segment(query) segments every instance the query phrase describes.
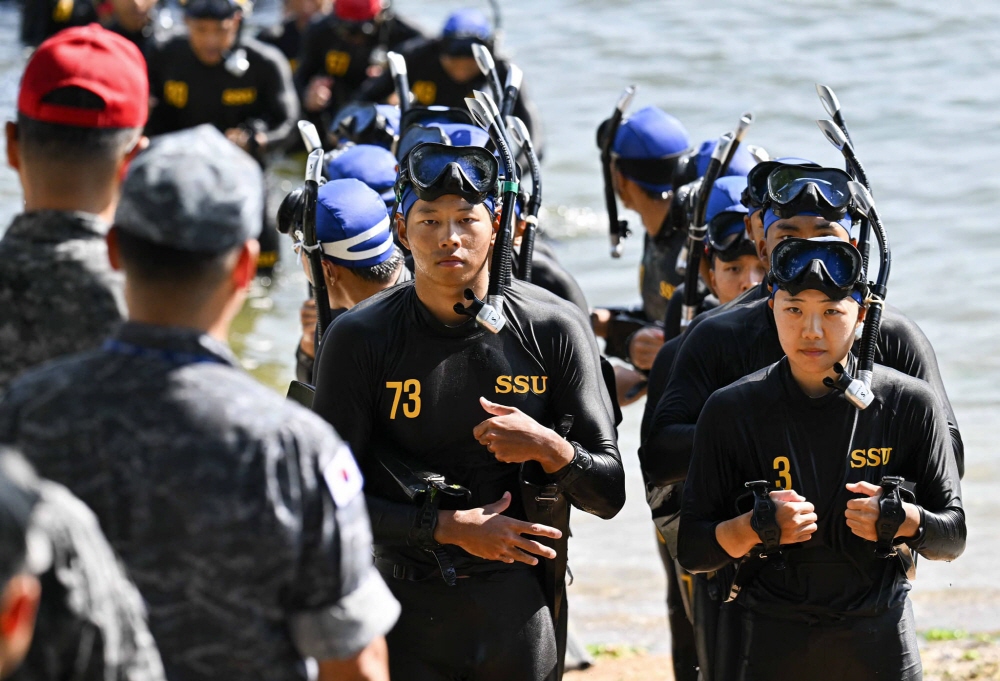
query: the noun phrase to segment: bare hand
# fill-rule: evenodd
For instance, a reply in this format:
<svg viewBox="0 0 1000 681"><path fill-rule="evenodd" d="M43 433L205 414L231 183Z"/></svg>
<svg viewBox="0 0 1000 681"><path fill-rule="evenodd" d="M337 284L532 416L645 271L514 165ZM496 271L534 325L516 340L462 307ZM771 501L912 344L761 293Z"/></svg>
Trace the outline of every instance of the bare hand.
<svg viewBox="0 0 1000 681"><path fill-rule="evenodd" d="M612 316L609 310L601 308L596 308L591 311L591 322L594 334L598 337L606 338L608 329L608 325Z"/></svg>
<svg viewBox="0 0 1000 681"><path fill-rule="evenodd" d="M318 317L316 304L314 299L310 298L303 303L300 309L300 319L302 330L302 336L300 342L300 348L308 357L314 357L315 351L315 335Z"/></svg>
<svg viewBox="0 0 1000 681"><path fill-rule="evenodd" d="M490 402L484 396L479 400L485 412L495 415L477 425L473 430L473 436L493 454L498 461L505 463L518 463L534 460L541 464L546 473L553 473L571 462L575 454L574 447L550 429L546 428L519 409Z"/></svg>
<svg viewBox="0 0 1000 681"><path fill-rule="evenodd" d="M847 524L854 534L869 541L877 541L876 523L881 513L879 503L881 498L882 488L865 481L847 484L846 489L852 493L863 494L861 498L848 500L845 515ZM903 501L902 506L906 514L906 518L895 533L895 537L913 537L919 532L920 522L920 511L916 505Z"/></svg>
<svg viewBox="0 0 1000 681"><path fill-rule="evenodd" d="M245 151L248 149L250 137L249 134L246 130L239 128L230 128L225 131L225 135L227 139Z"/></svg>
<svg viewBox="0 0 1000 681"><path fill-rule="evenodd" d="M657 354L664 343L664 333L662 329L655 327L644 327L633 334L629 346L629 357L632 363L638 370L651 370Z"/></svg>
<svg viewBox="0 0 1000 681"><path fill-rule="evenodd" d="M511 494L506 491L501 499L483 507L460 511L439 511L438 522L434 537L439 543L455 545L475 556L489 560L495 560L510 564L516 561L532 565L538 565L537 556L554 560L556 556L555 550L536 541L524 538L525 534L557 539L561 537L561 530L536 523L527 523L500 514L510 506Z"/></svg>
<svg viewBox="0 0 1000 681"><path fill-rule="evenodd" d="M617 398L619 406L623 407L633 403L638 400L646 394L646 386L638 387L642 384L648 383L646 375L633 369L615 364L614 369L616 385Z"/></svg>
<svg viewBox="0 0 1000 681"><path fill-rule="evenodd" d="M769 494L776 507L776 519L781 530L781 545L792 544L808 541L817 529L818 516L816 515L814 505L793 490L776 490Z"/></svg>
<svg viewBox="0 0 1000 681"><path fill-rule="evenodd" d="M308 111L313 112L317 112L326 108L332 96L332 92L333 78L318 76L311 80L307 87L304 100L304 108Z"/></svg>

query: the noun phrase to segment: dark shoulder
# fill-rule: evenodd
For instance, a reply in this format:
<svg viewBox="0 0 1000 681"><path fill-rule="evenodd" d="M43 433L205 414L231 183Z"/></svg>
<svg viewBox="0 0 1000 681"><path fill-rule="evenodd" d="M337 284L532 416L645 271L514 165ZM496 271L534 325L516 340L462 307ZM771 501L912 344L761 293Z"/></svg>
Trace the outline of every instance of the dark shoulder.
<svg viewBox="0 0 1000 681"><path fill-rule="evenodd" d="M741 378L729 385L715 391L707 400L704 411L712 410L734 417L748 414L747 405L754 405L753 414L762 414L761 409L780 399L783 393L779 373L782 360Z"/></svg>
<svg viewBox="0 0 1000 681"><path fill-rule="evenodd" d="M440 39L432 39L421 36L417 36L400 45L399 49L407 59L413 59L417 60L432 57L436 57L440 50Z"/></svg>
<svg viewBox="0 0 1000 681"><path fill-rule="evenodd" d="M339 316L326 334L350 338L363 337L372 342L381 337L378 332L384 329L405 314L406 306L412 303L412 298L415 294L412 281L395 285L370 297Z"/></svg>
<svg viewBox="0 0 1000 681"><path fill-rule="evenodd" d="M288 62L282 53L276 46L262 42L253 38L247 38L242 40L240 44L247 52L249 57L276 67L281 64Z"/></svg>
<svg viewBox="0 0 1000 681"><path fill-rule="evenodd" d="M191 54L189 40L186 35L179 35L165 41L155 46L151 51L150 56L153 58L158 58L162 60L167 60Z"/></svg>
<svg viewBox="0 0 1000 681"><path fill-rule="evenodd" d="M590 324L589 320L577 306L547 290L534 284L514 279L508 294L511 303L517 306L517 310L534 324L551 325L561 328L577 328L581 325L588 329Z"/></svg>
<svg viewBox="0 0 1000 681"><path fill-rule="evenodd" d="M941 408L940 399L927 382L894 369L880 364L875 364L872 385L875 399L897 414L914 416L919 420Z"/></svg>
<svg viewBox="0 0 1000 681"><path fill-rule="evenodd" d="M881 318L880 333L884 336L896 338L909 344L916 343L929 345L927 338L916 322L911 319L898 309L886 304Z"/></svg>
<svg viewBox="0 0 1000 681"><path fill-rule="evenodd" d="M738 306L716 314L710 314L699 317L700 321L689 329L684 338L682 348L688 352L717 343L720 337L734 335L744 336L748 330L759 324L765 319L766 311L761 308L767 305L767 301L756 301L750 304Z"/></svg>

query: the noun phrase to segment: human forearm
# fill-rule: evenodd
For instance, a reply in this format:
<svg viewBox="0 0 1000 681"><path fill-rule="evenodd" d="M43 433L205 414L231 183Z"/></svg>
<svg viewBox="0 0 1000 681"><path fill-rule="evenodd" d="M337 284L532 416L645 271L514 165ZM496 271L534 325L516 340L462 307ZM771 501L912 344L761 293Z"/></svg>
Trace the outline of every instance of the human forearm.
<svg viewBox="0 0 1000 681"><path fill-rule="evenodd" d="M384 637L379 637L371 642L368 646L357 655L347 660L319 660L317 681L389 681L388 660L388 651Z"/></svg>

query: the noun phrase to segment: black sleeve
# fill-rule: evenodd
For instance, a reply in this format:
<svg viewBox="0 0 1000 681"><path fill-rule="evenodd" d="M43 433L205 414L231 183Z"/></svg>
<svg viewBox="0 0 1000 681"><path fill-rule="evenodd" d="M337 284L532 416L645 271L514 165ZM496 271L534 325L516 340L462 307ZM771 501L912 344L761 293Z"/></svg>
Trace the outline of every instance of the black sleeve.
<svg viewBox="0 0 1000 681"><path fill-rule="evenodd" d="M580 445L593 462L586 471L571 463L554 475L573 504L582 510L602 518L610 518L616 515L625 503L624 473L617 445L617 437L612 415L613 406L602 376L598 348L583 313L569 305L561 305L565 312L547 335L548 349L547 367L553 376L553 409L557 420L565 415L573 417L573 424L566 438Z"/></svg>
<svg viewBox="0 0 1000 681"><path fill-rule="evenodd" d="M560 298L577 306L585 315L589 315L589 307L584 294L571 274L557 262L541 253L536 252L533 256L532 271L532 283L546 289Z"/></svg>
<svg viewBox="0 0 1000 681"><path fill-rule="evenodd" d="M647 396L641 425L640 442L644 442L648 435L657 405L666 387L676 355L682 341L679 336L665 343L658 352L648 377Z"/></svg>
<svg viewBox="0 0 1000 681"><path fill-rule="evenodd" d="M715 533L718 523L734 518L737 514L731 500L733 492L742 484L740 470L733 456L746 450L746 442L742 442L732 413L733 407L732 400L723 400L718 394L708 401L698 420L691 463L684 487L678 542L678 558L683 567L692 572L707 572L720 569L735 560L720 546Z"/></svg>
<svg viewBox="0 0 1000 681"><path fill-rule="evenodd" d="M375 102L380 103L385 101L395 90L390 70L387 67L380 75L366 80L352 97L356 101Z"/></svg>
<svg viewBox="0 0 1000 681"><path fill-rule="evenodd" d="M294 75L294 83L299 94L300 99L304 98L305 90L310 80L325 71L325 55L321 38L323 34L322 22L316 22L309 25L303 37L301 52L299 56L297 68Z"/></svg>
<svg viewBox="0 0 1000 681"><path fill-rule="evenodd" d="M897 310L888 307L883 316L879 345L882 357L876 357L877 362L901 372L925 381L937 396L945 412L954 455L956 460L959 477L964 476L964 445L954 412L941 377L936 355L930 342L917 324Z"/></svg>
<svg viewBox="0 0 1000 681"><path fill-rule="evenodd" d="M960 481L955 458L952 454L946 417L933 390L915 389L910 407L905 410L909 417L909 424L901 432L913 436L910 445L916 454L917 466L915 488L916 501L921 510L921 530L917 537L907 543L924 557L933 560L953 560L964 552L966 537L965 515L961 499Z"/></svg>
<svg viewBox="0 0 1000 681"><path fill-rule="evenodd" d="M417 39L425 39L425 34L419 27L395 15L391 20L391 24L389 28L388 47L391 51L404 43Z"/></svg>
<svg viewBox="0 0 1000 681"><path fill-rule="evenodd" d="M376 411L376 396L371 390L379 384L374 375L376 353L369 344L357 343L358 333L348 316L329 328L320 346L314 378L316 382L316 390L313 406L314 411L334 426L335 430L349 445L362 470L367 472L377 465L372 459L371 435ZM412 504L396 503L365 492L375 544L407 545L412 531L419 526L420 508ZM342 386L355 386L350 390L344 390Z"/></svg>
<svg viewBox="0 0 1000 681"><path fill-rule="evenodd" d="M655 408L648 435L639 451L640 463L652 482L663 485L681 482L686 476L693 446L695 427L703 406L714 390L727 384L716 379L713 368L719 364L712 350L718 343L710 343L713 327L701 325L685 334L664 392Z"/></svg>
<svg viewBox="0 0 1000 681"><path fill-rule="evenodd" d="M264 76L266 104L266 123L268 127L266 134L268 146L287 140L295 127L300 112L298 98L292 79L290 67L285 59L282 57L274 59L266 59L264 63L265 72ZM275 57L281 55L274 49Z"/></svg>
<svg viewBox="0 0 1000 681"><path fill-rule="evenodd" d="M143 134L150 137L172 131L177 127L171 120L173 109L163 101L163 95L164 81L161 70L161 61L163 57L161 50L153 50L147 57L147 64L149 83L150 103L151 111Z"/></svg>

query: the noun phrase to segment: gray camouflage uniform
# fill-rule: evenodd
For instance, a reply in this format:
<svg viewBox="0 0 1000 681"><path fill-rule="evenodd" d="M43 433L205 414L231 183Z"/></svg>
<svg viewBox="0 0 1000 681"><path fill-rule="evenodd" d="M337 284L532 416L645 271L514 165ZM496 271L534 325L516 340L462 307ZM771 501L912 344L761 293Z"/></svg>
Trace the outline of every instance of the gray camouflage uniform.
<svg viewBox="0 0 1000 681"><path fill-rule="evenodd" d="M124 574L90 510L64 487L46 480L37 480L21 457L4 450L0 455L0 496L6 505L13 496L29 497L32 505L30 519L22 531L33 534L25 569L36 573L42 586L42 595L31 646L21 666L8 677L11 681L50 681L60 679L77 679L81 681L164 681L164 672L157 649L146 623L144 606L137 590ZM0 550L8 552L6 541Z"/></svg>
<svg viewBox="0 0 1000 681"><path fill-rule="evenodd" d="M306 678L304 658L343 659L352 657L393 626L400 610L371 561L371 534L359 472L350 452L324 420L264 387L242 372L227 345L197 330L126 322L101 348L33 370L14 382L0 404L0 442L16 443L42 474L66 485L92 508L147 602L150 625L170 680L286 680ZM158 137L132 164L115 221L121 230L146 241L193 252L222 253L245 242L260 226L260 172L255 162L208 125Z"/></svg>
<svg viewBox="0 0 1000 681"><path fill-rule="evenodd" d="M0 393L18 373L55 357L95 348L117 327L125 315L122 277L111 269L104 240L109 226L94 214L56 211L34 211L17 216L0 241Z"/></svg>

